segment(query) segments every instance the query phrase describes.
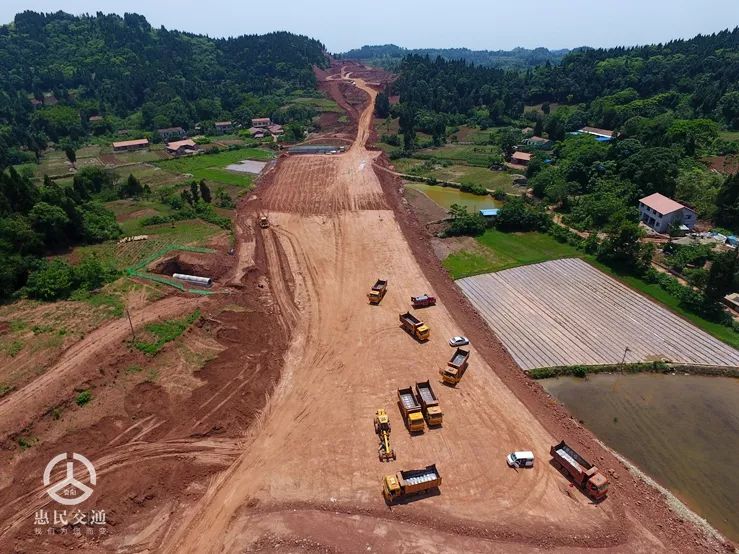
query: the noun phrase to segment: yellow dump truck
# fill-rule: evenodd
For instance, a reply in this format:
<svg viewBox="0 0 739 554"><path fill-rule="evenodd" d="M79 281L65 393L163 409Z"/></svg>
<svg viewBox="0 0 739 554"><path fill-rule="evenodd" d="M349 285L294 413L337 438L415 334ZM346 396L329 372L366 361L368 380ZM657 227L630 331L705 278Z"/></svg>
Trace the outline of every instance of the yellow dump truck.
<svg viewBox="0 0 739 554"><path fill-rule="evenodd" d="M370 304L377 305L379 304L386 294L388 281L378 279L372 287L369 293L367 294Z"/></svg>
<svg viewBox="0 0 739 554"><path fill-rule="evenodd" d="M441 369L440 372L444 383L453 386L459 383L467 369L470 351L458 348L455 352L445 368Z"/></svg>
<svg viewBox="0 0 739 554"><path fill-rule="evenodd" d="M414 470L400 471L394 475L386 475L383 479L383 494L386 500L389 504L412 495L424 494L439 489L442 479L434 463L422 469Z"/></svg>
<svg viewBox="0 0 739 554"><path fill-rule="evenodd" d="M398 403L405 425L411 433L424 431L424 418L422 412L421 406L415 396L411 387L407 387L398 389Z"/></svg>
<svg viewBox="0 0 739 554"><path fill-rule="evenodd" d="M380 461L388 461L396 459L396 455L390 444L390 436L391 428L388 414L383 407L376 411L374 422L375 433L380 437L379 457Z"/></svg>
<svg viewBox="0 0 739 554"><path fill-rule="evenodd" d="M417 397L420 402L423 414L427 424L429 427L442 425L443 414L436 396L433 390L429 380L416 383L416 393Z"/></svg>
<svg viewBox="0 0 739 554"><path fill-rule="evenodd" d="M420 341L425 341L429 339L430 335L430 330L428 326L409 312L399 315L400 322L404 330L405 330L415 338Z"/></svg>

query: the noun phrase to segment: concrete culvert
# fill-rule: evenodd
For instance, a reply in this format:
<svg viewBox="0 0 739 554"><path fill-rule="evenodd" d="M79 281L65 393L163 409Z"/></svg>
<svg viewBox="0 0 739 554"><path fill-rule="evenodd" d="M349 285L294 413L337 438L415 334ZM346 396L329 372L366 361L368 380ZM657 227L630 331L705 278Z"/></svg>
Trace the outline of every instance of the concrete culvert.
<svg viewBox="0 0 739 554"><path fill-rule="evenodd" d="M175 279L184 281L199 285L208 287L212 286L212 278L192 275L177 273L175 273L171 276Z"/></svg>

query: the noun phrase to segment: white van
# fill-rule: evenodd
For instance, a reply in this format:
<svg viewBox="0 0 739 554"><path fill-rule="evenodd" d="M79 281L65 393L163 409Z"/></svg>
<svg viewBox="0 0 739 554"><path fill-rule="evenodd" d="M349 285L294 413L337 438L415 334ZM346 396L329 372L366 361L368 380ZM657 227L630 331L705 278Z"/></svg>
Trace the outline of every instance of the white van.
<svg viewBox="0 0 739 554"><path fill-rule="evenodd" d="M511 467L517 467L522 468L529 467L533 467L534 461L534 454L530 451L518 451L508 454L506 457L507 464Z"/></svg>

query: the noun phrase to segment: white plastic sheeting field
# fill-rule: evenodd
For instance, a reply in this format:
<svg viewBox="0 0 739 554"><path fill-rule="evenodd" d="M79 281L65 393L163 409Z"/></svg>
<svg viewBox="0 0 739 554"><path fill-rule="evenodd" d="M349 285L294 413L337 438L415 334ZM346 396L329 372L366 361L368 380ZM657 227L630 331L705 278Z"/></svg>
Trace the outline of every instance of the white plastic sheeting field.
<svg viewBox="0 0 739 554"><path fill-rule="evenodd" d="M666 359L673 362L710 365L739 366L739 352L579 259L562 259L461 279L456 282L497 335L522 369L582 364L589 365L620 363L626 350L626 363Z"/></svg>

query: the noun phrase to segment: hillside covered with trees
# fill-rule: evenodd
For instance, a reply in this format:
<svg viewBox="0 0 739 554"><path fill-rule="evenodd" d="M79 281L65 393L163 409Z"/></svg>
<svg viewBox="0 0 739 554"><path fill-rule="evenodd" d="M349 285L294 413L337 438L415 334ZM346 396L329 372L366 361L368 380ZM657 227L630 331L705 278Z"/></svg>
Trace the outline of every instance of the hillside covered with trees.
<svg viewBox="0 0 739 554"><path fill-rule="evenodd" d="M223 39L152 27L145 18L137 14L74 16L62 12L43 14L27 11L17 15L12 23L0 27L0 261L0 300L12 297L15 293L46 300L65 298L77 291L90 291L116 276L115 270L91 256L72 266L59 258L49 261L48 256L69 253L74 247L115 240L123 233L108 203L116 199L160 198L172 211L165 222L195 217L224 228L231 228L229 219L216 214L206 182L176 185L155 197L147 183L99 166L75 167L76 151L92 143L108 145L117 138L148 136L157 141L155 129L179 126L191 131L198 123L207 128L212 121L229 120L249 126L251 117L271 116L281 123L310 120L313 114L308 106L288 104L284 99L303 90L316 96L313 66L328 63L323 45L316 40L283 32ZM71 165L68 175L45 174L35 171L55 151L64 151ZM222 189L215 192L218 206L234 204Z"/></svg>
<svg viewBox="0 0 739 554"><path fill-rule="evenodd" d="M50 142L76 141L90 134L105 134L113 127L151 130L173 126L192 127L196 122L229 119L247 122L251 117L271 113L280 106L279 95L292 89L311 89L315 83L312 66L326 64L325 47L317 40L282 32L222 39L152 27L144 17L136 14L75 16L62 12L44 14L27 11L17 15L13 22L0 28L0 165L22 161L21 146L38 153ZM91 124L89 116L105 116Z"/></svg>
<svg viewBox="0 0 739 554"><path fill-rule="evenodd" d="M405 57L415 55L434 59L438 57L448 61L458 60L481 66L504 68L523 68L532 67L548 63L559 63L570 51L566 49L550 50L542 47L533 49L517 48L510 50L473 50L466 48L432 48L408 49L392 44L384 45L367 45L336 55L341 58L359 60L372 65L391 68L396 68Z"/></svg>

